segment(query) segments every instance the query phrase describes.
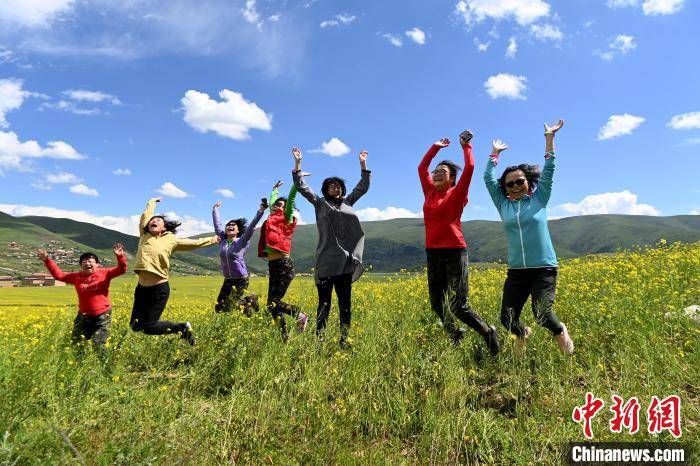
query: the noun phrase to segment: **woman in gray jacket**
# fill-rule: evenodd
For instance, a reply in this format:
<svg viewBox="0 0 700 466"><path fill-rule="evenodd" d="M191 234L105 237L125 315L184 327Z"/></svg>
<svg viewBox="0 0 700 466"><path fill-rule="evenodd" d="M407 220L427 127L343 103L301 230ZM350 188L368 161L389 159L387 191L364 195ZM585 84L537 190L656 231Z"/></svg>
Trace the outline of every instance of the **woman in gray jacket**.
<svg viewBox="0 0 700 466"><path fill-rule="evenodd" d="M315 194L305 181L301 171L302 152L296 147L291 150L295 160L295 168L293 172L294 183L299 193L314 205L319 241L316 249L315 278L319 301L317 312L317 334L321 340L331 306L332 291L335 286L339 308L341 332L340 345L344 348L348 343L348 335L351 322L351 286L363 273L362 258L364 243L364 234L359 220L352 207L369 189L371 172L366 168L367 151L362 151L359 156L361 168L361 179L350 194L346 196L345 180L335 177L325 179L322 185L322 197Z"/></svg>

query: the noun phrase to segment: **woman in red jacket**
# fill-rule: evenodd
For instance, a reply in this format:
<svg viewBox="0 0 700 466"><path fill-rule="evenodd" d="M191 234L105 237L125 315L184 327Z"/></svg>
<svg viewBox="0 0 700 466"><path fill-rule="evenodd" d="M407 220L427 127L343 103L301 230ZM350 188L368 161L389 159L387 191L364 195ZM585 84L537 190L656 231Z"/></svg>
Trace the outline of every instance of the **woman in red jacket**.
<svg viewBox="0 0 700 466"><path fill-rule="evenodd" d="M439 316L446 331L456 345L464 336L466 329L455 326L455 317L479 333L483 337L491 355L496 355L499 350L496 328L487 324L468 304L468 261L467 244L462 233L461 218L462 212L468 201L468 191L474 168L474 162L470 141L473 135L470 131L464 131L459 138L463 149L465 166L464 171L457 182L459 166L449 160L440 161L433 171L429 171L430 163L440 149L448 147L451 141L447 138L443 138L432 145L423 158L418 168L418 173L425 199L423 207L425 229L429 292L432 310Z"/></svg>
<svg viewBox="0 0 700 466"><path fill-rule="evenodd" d="M57 280L74 285L78 296L79 307L73 326L72 338L75 343L82 339L91 340L96 345L104 345L108 336L108 328L111 322L111 304L109 298L109 291L110 281L114 278L125 273L127 269L127 262L122 243L117 243L112 247L118 262L117 267L105 268L100 266L98 257L92 253L83 253L78 260L82 271L69 273L63 272L55 262L49 258L47 251L41 248L37 252L39 257L53 277Z"/></svg>

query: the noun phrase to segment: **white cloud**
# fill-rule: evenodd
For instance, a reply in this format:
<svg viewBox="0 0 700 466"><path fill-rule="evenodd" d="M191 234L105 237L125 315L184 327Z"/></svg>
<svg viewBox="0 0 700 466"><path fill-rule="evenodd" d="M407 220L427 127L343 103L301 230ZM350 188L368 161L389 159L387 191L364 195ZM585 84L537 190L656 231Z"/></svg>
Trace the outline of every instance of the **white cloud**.
<svg viewBox="0 0 700 466"><path fill-rule="evenodd" d="M9 125L6 119L6 114L11 111L19 109L23 103L25 98L30 97L35 97L46 98L47 96L39 93L27 91L23 89L23 80L11 78L9 79L0 79L0 128L7 128Z"/></svg>
<svg viewBox="0 0 700 466"><path fill-rule="evenodd" d="M260 29L261 29L263 23L260 18L260 15L256 7L256 0L246 0L245 8L241 11L245 20L249 23L253 24Z"/></svg>
<svg viewBox="0 0 700 466"><path fill-rule="evenodd" d="M611 115L606 123L599 131L598 136L598 140L604 140L618 137L630 134L640 125L645 121L645 117L636 116L629 114L624 114L620 115Z"/></svg>
<svg viewBox="0 0 700 466"><path fill-rule="evenodd" d="M509 42L505 55L508 58L514 58L517 52L517 43L515 39L516 38L510 37Z"/></svg>
<svg viewBox="0 0 700 466"><path fill-rule="evenodd" d="M386 220L398 218L418 218L422 217L422 213L416 213L404 208L389 206L382 210L372 207L364 208L356 211L358 218L362 221L371 221Z"/></svg>
<svg viewBox="0 0 700 466"><path fill-rule="evenodd" d="M340 25L347 25L353 22L356 18L356 16L345 13L341 13L334 16L333 19L325 20L320 23L320 27L322 28L339 26Z"/></svg>
<svg viewBox="0 0 700 466"><path fill-rule="evenodd" d="M45 179L48 183L57 184L62 184L79 183L83 180L71 173L63 172L56 174L46 174Z"/></svg>
<svg viewBox="0 0 700 466"><path fill-rule="evenodd" d="M689 215L700 215L700 210L691 210L689 213Z"/></svg>
<svg viewBox="0 0 700 466"><path fill-rule="evenodd" d="M679 11L684 7L685 0L645 0L642 6L645 15L664 15L677 13Z"/></svg>
<svg viewBox="0 0 700 466"><path fill-rule="evenodd" d="M177 198L183 198L190 197L190 195L176 186L171 182L166 182L161 185L157 192L165 196Z"/></svg>
<svg viewBox="0 0 700 466"><path fill-rule="evenodd" d="M491 43L491 41L485 42L483 43L478 40L475 36L474 40L474 44L476 45L478 51L481 52L486 52L488 49Z"/></svg>
<svg viewBox="0 0 700 466"><path fill-rule="evenodd" d="M97 91L84 90L80 89L76 90L71 89L61 92L71 100L92 102L96 103L103 102L109 103L117 106L122 104L119 98L113 95Z"/></svg>
<svg viewBox="0 0 700 466"><path fill-rule="evenodd" d="M181 101L184 112L184 121L197 131L204 133L212 131L222 136L231 138L235 140L243 140L250 139L249 130L254 129L265 131L271 131L272 115L265 112L253 102L247 101L242 94L224 88L219 94L221 102L211 99L208 94L192 90L187 91Z"/></svg>
<svg viewBox="0 0 700 466"><path fill-rule="evenodd" d="M393 46L397 47L401 47L403 43L401 37L398 36L393 34L387 33L381 35L381 37L384 38L390 42Z"/></svg>
<svg viewBox="0 0 700 466"><path fill-rule="evenodd" d="M461 0L456 3L454 13L469 27L481 22L488 18L497 21L508 19L514 19L519 25L528 25L549 14L551 8L549 4L541 0Z"/></svg>
<svg viewBox="0 0 700 466"><path fill-rule="evenodd" d="M32 140L21 142L16 133L9 131L8 132L0 131L0 175L4 169L24 170L28 168L24 165L25 159L48 158L70 160L79 160L87 158L77 152L73 147L62 141L51 141L47 143L47 146L42 148L37 141Z"/></svg>
<svg viewBox="0 0 700 466"><path fill-rule="evenodd" d="M131 170L127 168L128 169L117 168L119 169L115 169L112 173L117 176L124 175L128 176L133 174L132 173Z"/></svg>
<svg viewBox="0 0 700 466"><path fill-rule="evenodd" d="M660 215L660 211L651 205L638 203L638 196L627 190L620 192L610 192L586 196L584 199L577 203L567 203L554 207L552 214L558 216L590 215L599 214L618 214L641 215L648 215L655 216Z"/></svg>
<svg viewBox="0 0 700 466"><path fill-rule="evenodd" d="M405 31L405 35L416 43L423 46L426 42L426 36L425 32L415 26L413 29Z"/></svg>
<svg viewBox="0 0 700 466"><path fill-rule="evenodd" d="M607 2L607 6L611 8L615 8L630 7L636 6L639 4L639 0L608 0Z"/></svg>
<svg viewBox="0 0 700 466"><path fill-rule="evenodd" d="M95 116L103 112L98 108L84 108L77 106L74 102L68 101L61 99L55 103L45 102L40 105L39 110L57 110L84 116Z"/></svg>
<svg viewBox="0 0 700 466"><path fill-rule="evenodd" d="M510 99L521 99L525 100L527 98L523 93L527 90L526 83L527 79L523 76L517 76L505 73L502 73L488 78L484 85L489 95L494 99L504 97Z"/></svg>
<svg viewBox="0 0 700 466"><path fill-rule="evenodd" d="M5 21L21 26L32 27L47 27L51 22L70 10L73 6L75 0L3 0L0 4L0 22Z"/></svg>
<svg viewBox="0 0 700 466"><path fill-rule="evenodd" d="M235 194L232 190L225 188L219 188L214 192L226 198L235 198Z"/></svg>
<svg viewBox="0 0 700 466"><path fill-rule="evenodd" d="M613 38L611 38L608 44L608 49L604 51L596 50L594 53L604 60L609 61L619 55L623 55L630 51L635 49L637 45L633 36L625 35L618 35Z"/></svg>
<svg viewBox="0 0 700 466"><path fill-rule="evenodd" d="M100 195L97 190L93 188L90 188L84 184L81 183L70 187L69 190L73 193L83 195L96 197Z"/></svg>
<svg viewBox="0 0 700 466"><path fill-rule="evenodd" d="M52 190L52 186L49 184L44 183L40 182L34 182L32 183L31 184L31 188L32 187L39 190L48 191Z"/></svg>
<svg viewBox="0 0 700 466"><path fill-rule="evenodd" d="M533 36L541 41L553 40L554 41L559 41L563 39L563 34L559 28L550 24L544 24L542 25L534 24L530 26L530 31Z"/></svg>
<svg viewBox="0 0 700 466"><path fill-rule="evenodd" d="M700 129L700 111L696 112L692 112L673 116L667 124L667 126L673 129Z"/></svg>
<svg viewBox="0 0 700 466"><path fill-rule="evenodd" d="M112 216L99 216L84 211L59 209L51 207L39 206L32 206L9 204L0 204L0 211L16 217L27 216L40 216L56 218L66 218L81 222L89 223L134 236L139 233L139 223L140 215L138 214L126 217ZM179 219L183 223L178 229L178 236L193 236L199 234L213 232L213 227L205 221L189 216L185 216L181 217L174 213L168 213Z"/></svg>
<svg viewBox="0 0 700 466"><path fill-rule="evenodd" d="M642 5L642 9L645 15L664 15L677 13L679 11L684 7L685 0L643 0ZM640 4L640 0L608 0L607 3L608 7L612 8L635 7Z"/></svg>
<svg viewBox="0 0 700 466"><path fill-rule="evenodd" d="M344 143L339 139L333 136L328 142L323 142L320 148L314 149L308 152L315 153L322 153L334 157L341 156L350 152L351 149Z"/></svg>
<svg viewBox="0 0 700 466"><path fill-rule="evenodd" d="M280 19L282 15L280 14L276 14L268 17L268 21L273 22L278 22Z"/></svg>

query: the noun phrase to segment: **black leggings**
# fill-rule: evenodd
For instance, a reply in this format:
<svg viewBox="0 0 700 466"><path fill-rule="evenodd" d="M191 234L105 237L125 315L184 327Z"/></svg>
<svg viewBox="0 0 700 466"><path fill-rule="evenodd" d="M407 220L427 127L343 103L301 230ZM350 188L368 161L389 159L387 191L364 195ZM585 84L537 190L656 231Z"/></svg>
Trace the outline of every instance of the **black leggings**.
<svg viewBox="0 0 700 466"><path fill-rule="evenodd" d="M325 329L331 306L332 292L334 287L338 299L341 333L344 337L348 334L351 323L351 297L352 273L318 279L317 287L319 302L317 310L317 334L321 334Z"/></svg>
<svg viewBox="0 0 700 466"><path fill-rule="evenodd" d="M170 291L169 283L166 282L152 286L146 287L139 284L135 288L133 308L130 321L130 325L133 331L140 332L150 335L155 335L170 334L185 331L185 323L178 323L159 320L168 300Z"/></svg>
<svg viewBox="0 0 700 466"><path fill-rule="evenodd" d="M234 308L242 310L245 315L250 316L253 311L258 312L258 300L257 295L253 294L244 295L249 285L249 276L244 277L230 278L225 279L220 290L215 307L215 312L229 312Z"/></svg>
<svg viewBox="0 0 700 466"><path fill-rule="evenodd" d="M270 260L268 264L269 268L269 280L267 302L267 307L275 320L279 322L283 338L286 338L286 326L284 314L294 317L299 315L299 308L289 303L282 301L295 275L295 271L293 262L290 257L280 258L281 259Z"/></svg>
<svg viewBox="0 0 700 466"><path fill-rule="evenodd" d="M554 336L562 333L563 327L557 316L552 312L555 296L557 277L557 267L544 267L542 268L509 269L504 286L501 310L501 323L514 334L521 338L524 334L524 326L520 320L522 310L529 296L532 296L532 309L537 323L551 331Z"/></svg>
<svg viewBox="0 0 700 466"><path fill-rule="evenodd" d="M460 320L483 336L488 334L489 328L485 320L470 308L468 301L468 254L466 249L436 248L427 250L427 262L428 284L431 307L441 320L446 331L454 339L458 333L454 317Z"/></svg>

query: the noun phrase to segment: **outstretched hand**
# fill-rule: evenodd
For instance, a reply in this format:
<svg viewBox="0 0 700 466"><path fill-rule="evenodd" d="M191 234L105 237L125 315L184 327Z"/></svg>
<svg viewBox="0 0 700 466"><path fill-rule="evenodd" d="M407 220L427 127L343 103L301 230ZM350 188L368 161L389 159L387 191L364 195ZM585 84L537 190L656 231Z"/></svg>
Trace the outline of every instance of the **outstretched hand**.
<svg viewBox="0 0 700 466"><path fill-rule="evenodd" d="M450 144L450 139L446 137L444 138L442 138L433 144L439 147L442 148L448 147Z"/></svg>
<svg viewBox="0 0 700 466"><path fill-rule="evenodd" d="M366 162L366 160L368 156L368 151L364 150L362 150L359 155L359 161L362 162Z"/></svg>
<svg viewBox="0 0 700 466"><path fill-rule="evenodd" d="M113 246L113 250L116 257L123 257L124 255L124 248L123 244L119 243L115 243Z"/></svg>
<svg viewBox="0 0 700 466"><path fill-rule="evenodd" d="M299 175L301 177L305 177L313 175L311 174L313 173L304 172L300 172Z"/></svg>
<svg viewBox="0 0 700 466"><path fill-rule="evenodd" d="M299 148L295 147L293 147L292 150L292 155L294 156L295 160L300 161L302 160L302 154Z"/></svg>
<svg viewBox="0 0 700 466"><path fill-rule="evenodd" d="M273 190L279 189L284 183L283 181L279 180L278 180L273 187Z"/></svg>
<svg viewBox="0 0 700 466"><path fill-rule="evenodd" d="M47 251L44 249L38 249L37 251L37 255L40 260L45 261L49 258Z"/></svg>
<svg viewBox="0 0 700 466"><path fill-rule="evenodd" d="M564 121L560 118L557 123L551 127L544 123L545 135L546 136L552 136L564 125Z"/></svg>
<svg viewBox="0 0 700 466"><path fill-rule="evenodd" d="M215 209L219 208L222 204L223 203L219 200L214 204L213 209Z"/></svg>
<svg viewBox="0 0 700 466"><path fill-rule="evenodd" d="M497 154L507 149L508 149L509 146L505 144L506 143L499 139L493 139L492 144L492 153Z"/></svg>

